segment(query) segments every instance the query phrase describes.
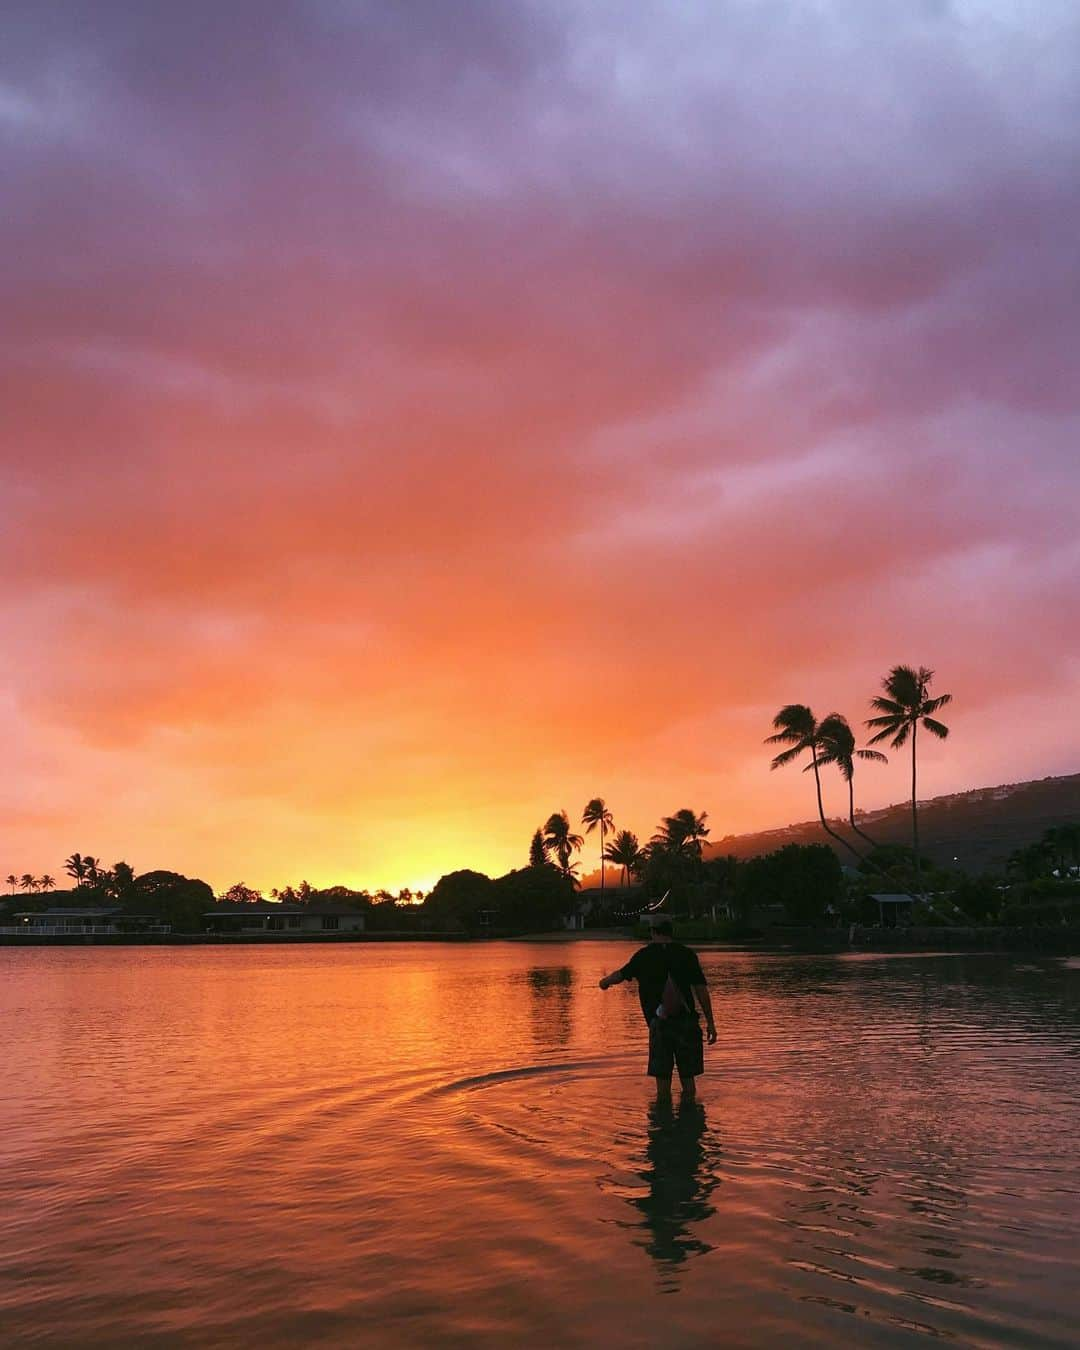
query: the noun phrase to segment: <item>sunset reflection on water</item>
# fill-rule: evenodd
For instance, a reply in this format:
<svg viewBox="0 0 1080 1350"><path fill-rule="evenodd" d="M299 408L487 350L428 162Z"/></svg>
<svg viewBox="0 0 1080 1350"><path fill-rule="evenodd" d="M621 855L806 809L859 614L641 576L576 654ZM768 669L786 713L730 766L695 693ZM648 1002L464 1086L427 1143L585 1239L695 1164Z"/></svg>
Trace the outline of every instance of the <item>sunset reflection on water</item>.
<svg viewBox="0 0 1080 1350"><path fill-rule="evenodd" d="M0 1234L0 1311L7 1336L49 1344L589 1344L611 1338L642 1345L905 1343L934 1334L964 1343L1070 1345L1078 1313L1070 1259L1080 1233L1080 1175L1072 1143L1080 1121L1078 973L1061 962L958 956L860 959L704 952L720 1030L696 1104L652 1102L640 1012L631 986L600 994L595 979L630 955L625 944L573 942L0 951L0 1001L9 1035Z"/></svg>

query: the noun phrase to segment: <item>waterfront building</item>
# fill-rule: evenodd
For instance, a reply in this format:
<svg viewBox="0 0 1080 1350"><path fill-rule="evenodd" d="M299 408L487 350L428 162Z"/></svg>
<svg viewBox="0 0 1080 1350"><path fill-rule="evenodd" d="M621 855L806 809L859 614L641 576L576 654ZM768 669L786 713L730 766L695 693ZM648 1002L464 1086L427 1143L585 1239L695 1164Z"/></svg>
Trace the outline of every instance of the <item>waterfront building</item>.
<svg viewBox="0 0 1080 1350"><path fill-rule="evenodd" d="M300 934L365 931L364 913L340 903L330 902L313 902L307 905L268 901L257 901L249 904L223 904L204 914L208 931L227 933L295 933Z"/></svg>
<svg viewBox="0 0 1080 1350"><path fill-rule="evenodd" d="M105 936L140 934L169 934L171 926L160 922L155 916L128 914L120 907L85 907L53 907L42 910L18 912L11 916L14 923L0 927L0 936L43 937Z"/></svg>

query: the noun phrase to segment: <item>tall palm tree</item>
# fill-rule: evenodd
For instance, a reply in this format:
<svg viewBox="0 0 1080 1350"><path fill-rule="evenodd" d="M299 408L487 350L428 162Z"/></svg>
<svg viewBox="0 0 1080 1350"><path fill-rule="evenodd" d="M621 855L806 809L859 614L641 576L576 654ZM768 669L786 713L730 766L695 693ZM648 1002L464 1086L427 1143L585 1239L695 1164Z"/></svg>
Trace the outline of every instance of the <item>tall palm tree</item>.
<svg viewBox="0 0 1080 1350"><path fill-rule="evenodd" d="M819 744L817 761L819 766L835 764L849 788L849 822L854 833L864 840L873 848L878 846L875 841L856 825L853 790L854 762L856 758L866 761L887 763L887 756L880 752L867 749L856 749L856 739L846 719L838 713L832 713L822 720L818 728Z"/></svg>
<svg viewBox="0 0 1080 1350"><path fill-rule="evenodd" d="M940 740L949 735L949 728L934 718L934 714L952 701L950 693L930 698L929 687L935 673L928 668L899 665L893 668L883 680L883 694L871 700L871 706L880 715L867 720L866 726L878 729L870 739L870 745L889 739L891 748L900 749L910 740L912 757L911 794L914 865L916 890L919 889L921 863L919 855L917 793L917 732L920 725Z"/></svg>
<svg viewBox="0 0 1080 1350"><path fill-rule="evenodd" d="M567 812L563 810L550 816L545 824L543 841L549 852L554 853L560 869L567 878L572 878L576 864L571 864L571 854L583 846L583 838L573 833Z"/></svg>
<svg viewBox="0 0 1080 1350"><path fill-rule="evenodd" d="M603 799L595 798L589 801L583 813L582 822L586 827L586 834L590 833L599 826L601 836L601 902L605 888L605 847L607 831L614 829L614 823L612 814Z"/></svg>
<svg viewBox="0 0 1080 1350"><path fill-rule="evenodd" d="M37 879L32 875L28 873L22 875L18 882L20 887L24 892L37 891Z"/></svg>
<svg viewBox="0 0 1080 1350"><path fill-rule="evenodd" d="M46 874L38 879L38 886L41 891L47 892L55 887L56 883L53 877Z"/></svg>
<svg viewBox="0 0 1080 1350"><path fill-rule="evenodd" d="M645 855L639 844L637 836L631 830L625 829L618 832L605 850L604 858L623 869L623 886L628 886L630 874L638 871L645 861Z"/></svg>
<svg viewBox="0 0 1080 1350"><path fill-rule="evenodd" d="M14 874L10 874L4 879L5 883L11 886L12 895L14 895L18 884L18 877Z"/></svg>
<svg viewBox="0 0 1080 1350"><path fill-rule="evenodd" d="M92 886L97 884L101 878L99 863L100 859L87 855L83 859L87 884Z"/></svg>
<svg viewBox="0 0 1080 1350"><path fill-rule="evenodd" d="M862 855L842 836L830 827L824 814L821 786L819 749L821 745L820 728L810 708L805 705L792 704L784 706L773 719L774 734L765 740L765 744L785 744L789 748L777 754L771 761L770 769L775 770L795 761L802 754L809 750L814 775L819 819L824 831L862 862Z"/></svg>
<svg viewBox="0 0 1080 1350"><path fill-rule="evenodd" d="M87 877L87 861L77 852L71 855L65 862L65 871L77 882L80 886Z"/></svg>

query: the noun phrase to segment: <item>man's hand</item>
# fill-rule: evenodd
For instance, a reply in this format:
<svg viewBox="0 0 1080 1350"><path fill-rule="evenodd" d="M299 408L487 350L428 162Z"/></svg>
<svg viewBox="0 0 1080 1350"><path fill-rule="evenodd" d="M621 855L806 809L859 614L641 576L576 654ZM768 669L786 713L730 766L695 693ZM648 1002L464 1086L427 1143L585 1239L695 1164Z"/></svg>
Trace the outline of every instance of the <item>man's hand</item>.
<svg viewBox="0 0 1080 1350"><path fill-rule="evenodd" d="M599 980L599 987L602 991L608 989L609 985L609 981L607 975Z"/></svg>
<svg viewBox="0 0 1080 1350"><path fill-rule="evenodd" d="M717 1039L717 1031L714 1023L710 1021L707 1025L706 1032L707 1043L711 1045L716 1043Z"/></svg>

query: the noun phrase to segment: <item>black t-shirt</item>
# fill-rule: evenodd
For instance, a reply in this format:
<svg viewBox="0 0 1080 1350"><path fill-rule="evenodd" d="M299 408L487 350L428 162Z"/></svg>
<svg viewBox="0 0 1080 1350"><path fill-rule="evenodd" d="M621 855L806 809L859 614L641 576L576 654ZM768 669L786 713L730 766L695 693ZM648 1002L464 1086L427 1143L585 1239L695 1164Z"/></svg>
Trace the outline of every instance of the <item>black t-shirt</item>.
<svg viewBox="0 0 1080 1350"><path fill-rule="evenodd" d="M624 977L637 980L642 1011L647 1022L651 1022L663 997L663 992L669 973L680 990L689 1012L696 1015L695 1004L692 987L706 984L698 956L683 944L672 942L653 942L639 949L622 969Z"/></svg>

